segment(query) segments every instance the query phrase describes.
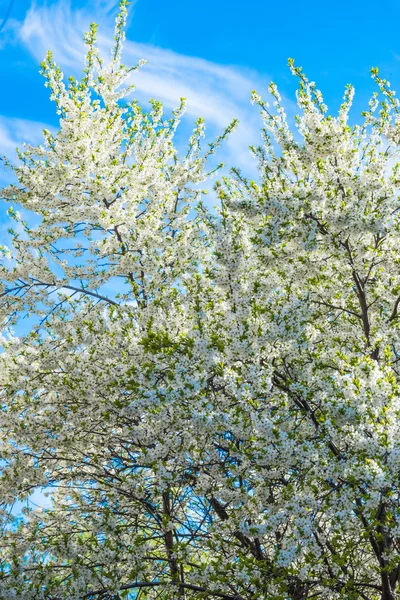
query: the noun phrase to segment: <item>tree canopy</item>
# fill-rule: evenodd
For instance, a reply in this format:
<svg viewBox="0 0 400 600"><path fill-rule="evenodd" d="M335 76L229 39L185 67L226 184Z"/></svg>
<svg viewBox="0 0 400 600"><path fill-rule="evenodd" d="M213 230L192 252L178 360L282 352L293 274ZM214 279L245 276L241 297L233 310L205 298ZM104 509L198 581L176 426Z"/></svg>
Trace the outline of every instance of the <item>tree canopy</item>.
<svg viewBox="0 0 400 600"><path fill-rule="evenodd" d="M83 79L66 82L50 53L41 66L61 120L58 132L45 131L43 145L21 149L16 165L6 161L16 180L0 193L10 205L11 243L3 246L0 268L0 312L4 329L0 359L1 428L0 499L1 507L0 600L174 600L216 599L233 600L395 600L400 597L400 368L400 253L400 104L388 82L372 71L378 87L359 125L348 122L354 89L349 85L337 116L330 116L318 89L291 60L288 65L297 78L299 115L291 127L275 84L270 85L273 107L254 92L252 98L262 114L262 145L250 149L258 163L258 181L249 180L237 169L216 181L217 213L202 203L202 189L211 175L207 161L237 124L233 121L216 141L203 148L204 122L199 118L185 153L178 152L173 138L184 110L184 100L169 120L156 100L147 112L132 98L131 70L120 62L127 3L121 2L110 61L105 65L97 49L95 25L85 37L87 52ZM48 508L29 508L17 519L9 507L30 497L34 490L44 490L52 496ZM15 328L28 314L28 330L15 334Z"/></svg>

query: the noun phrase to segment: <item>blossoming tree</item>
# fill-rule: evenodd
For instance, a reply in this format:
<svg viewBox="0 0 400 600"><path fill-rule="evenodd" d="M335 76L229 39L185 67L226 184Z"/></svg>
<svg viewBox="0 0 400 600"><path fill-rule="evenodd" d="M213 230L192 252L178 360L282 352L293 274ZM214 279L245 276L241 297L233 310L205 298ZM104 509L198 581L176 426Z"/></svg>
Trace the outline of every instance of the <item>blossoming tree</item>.
<svg viewBox="0 0 400 600"><path fill-rule="evenodd" d="M61 119L58 134L45 133L44 146L25 148L12 168L17 182L2 191L2 197L25 210L26 222L13 207L8 213L17 223L10 248L2 247L0 310L5 327L0 358L1 399L1 500L0 598L36 600L209 599L242 600L327 599L397 600L400 575L400 433L399 370L400 241L399 180L400 105L387 82L373 71L378 87L360 126L347 123L353 92L349 86L337 117L330 117L316 86L291 62L290 67L299 80L297 131L291 132L276 87L271 85L274 109L254 93L264 119L263 146L251 149L259 162L259 183L247 180L238 171L216 183L220 212L212 215L200 201L202 184L208 176L206 163L235 122L204 153L199 146L204 124L199 119L185 155L180 158L172 140L185 105L166 120L157 101L148 113L127 98L132 89L126 83L131 71L120 62L126 7L122 2L110 64L104 65L95 46L95 26L86 37L87 55L83 80L65 83L50 54L42 67ZM35 489L45 489L52 496L48 509L26 509L23 520L13 518L10 505L28 498ZM10 329L29 313L30 330L16 337Z"/></svg>

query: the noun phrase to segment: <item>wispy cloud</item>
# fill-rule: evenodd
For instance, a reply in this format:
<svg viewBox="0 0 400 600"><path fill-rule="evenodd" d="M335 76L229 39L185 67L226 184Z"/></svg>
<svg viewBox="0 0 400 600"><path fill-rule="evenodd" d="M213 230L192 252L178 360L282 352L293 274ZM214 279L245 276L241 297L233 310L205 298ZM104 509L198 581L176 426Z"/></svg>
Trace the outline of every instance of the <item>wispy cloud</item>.
<svg viewBox="0 0 400 600"><path fill-rule="evenodd" d="M134 75L138 93L147 97L151 95L160 99L169 107L176 106L181 96L188 97L188 112L194 115L199 115L221 126L225 125L228 119L240 116L243 112L243 104L248 104L251 90L260 78L256 73L244 73L233 67L219 65L203 59L183 55L147 44L140 44L127 39L124 48L125 63L134 64L145 57L147 65ZM96 20L102 22L99 39L100 47L106 55L112 44L112 18L109 14L111 5L97 2L88 9L73 9L67 0L63 0L48 6L32 7L28 12L20 30L20 37L37 60L42 60L47 49L51 49L56 59L63 68L75 71L81 70L83 66L83 48L82 35L95 15Z"/></svg>
<svg viewBox="0 0 400 600"><path fill-rule="evenodd" d="M258 113L250 104L251 89L256 88L267 95L265 89L268 82L255 71L217 64L197 57L191 57L148 44L141 44L128 39L124 47L124 62L133 66L141 59L147 59L147 64L133 75L136 88L135 96L143 103L150 97L159 98L167 109L177 107L180 97L187 98L187 115L192 119L203 116L212 135L220 131L234 118L239 118L240 125L231 142L225 145L224 158L232 164L254 169L254 163L248 152L248 145L260 142L260 125ZM55 59L65 72L77 74L82 70L84 49L82 37L93 17L100 24L99 47L106 57L112 45L113 21L116 11L115 3L98 0L83 8L73 9L68 0L60 0L50 5L39 6L33 5L28 12L19 32L20 39L38 61L42 59L48 49L52 50Z"/></svg>
<svg viewBox="0 0 400 600"><path fill-rule="evenodd" d="M51 129L49 126L39 122L15 118L0 116L0 153L9 156L13 155L17 147L21 147L23 142L33 144L35 145L43 141L43 137L42 132L44 128Z"/></svg>
<svg viewBox="0 0 400 600"><path fill-rule="evenodd" d="M51 130L54 128L43 123L16 118L5 117L0 115L0 156L5 156L11 160L16 160L16 147L22 148L22 143L37 145L43 141L43 129L47 129ZM5 185L13 181L13 176L11 172L4 169L1 162L0 169L0 186Z"/></svg>

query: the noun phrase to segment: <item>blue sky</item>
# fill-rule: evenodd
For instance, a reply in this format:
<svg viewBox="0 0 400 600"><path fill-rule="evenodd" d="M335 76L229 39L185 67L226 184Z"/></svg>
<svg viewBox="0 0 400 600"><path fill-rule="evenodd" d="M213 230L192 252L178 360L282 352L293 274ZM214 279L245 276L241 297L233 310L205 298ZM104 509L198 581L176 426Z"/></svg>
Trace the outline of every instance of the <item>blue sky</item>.
<svg viewBox="0 0 400 600"><path fill-rule="evenodd" d="M257 110L248 103L252 88L264 93L271 78L278 84L290 114L294 113L294 96L295 82L286 65L288 57L293 57L318 84L332 110L337 110L345 84L350 82L356 85L355 118L364 107L374 87L368 69L377 65L395 88L400 86L400 40L398 34L400 2L380 2L380 6L370 1L302 2L290 0L278 2L255 0L242 1L194 0L138 0L131 5L125 57L125 63L134 63L142 57L149 62L135 77L138 97L143 102L150 97L160 98L169 110L177 105L182 94L188 98L188 124L200 115L206 119L211 133L217 132L235 116L241 120L239 131L224 150L224 157L232 164L241 164L251 170L251 163L246 150L247 145L259 141L259 122ZM51 2L24 0L15 0L10 19L0 34L0 73L2 92L0 96L0 154L10 154L17 143L25 141L39 142L43 126L57 126L57 118L37 66L49 48L67 75L79 73L82 66L82 36L92 19L100 24L100 44L106 51L111 36L116 7L111 0L55 0ZM9 0L0 0L0 18L6 11Z"/></svg>

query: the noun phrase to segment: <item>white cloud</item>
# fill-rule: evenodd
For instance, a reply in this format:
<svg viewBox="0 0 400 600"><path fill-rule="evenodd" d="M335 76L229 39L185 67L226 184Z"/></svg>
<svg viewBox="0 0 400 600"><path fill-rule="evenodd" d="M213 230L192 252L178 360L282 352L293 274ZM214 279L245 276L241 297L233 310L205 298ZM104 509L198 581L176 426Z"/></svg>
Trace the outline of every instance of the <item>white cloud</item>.
<svg viewBox="0 0 400 600"><path fill-rule="evenodd" d="M188 110L194 117L199 115L220 126L224 126L228 120L243 115L244 104L248 105L251 90L259 79L256 73L244 73L233 67L219 65L203 59L183 55L147 44L140 44L127 39L124 48L124 59L127 64L135 64L144 57L148 62L146 66L133 76L139 95L152 96L162 100L169 107L176 107L181 96L188 97ZM94 15L97 21L106 21L100 30L99 44L104 54L108 53L112 44L112 19L109 14L111 5L97 2L89 8L73 10L67 0L62 0L49 6L33 7L29 10L20 30L20 38L39 62L50 48L61 67L75 72L83 69L83 48L82 37Z"/></svg>
<svg viewBox="0 0 400 600"><path fill-rule="evenodd" d="M136 89L135 96L144 103L150 96L161 100L167 109L177 107L180 97L187 98L187 115L192 121L199 116L204 117L211 137L218 133L234 118L239 118L240 125L231 142L226 144L223 151L223 159L233 165L240 165L254 172L255 164L248 151L248 145L260 143L260 123L258 111L250 105L251 89L256 88L267 97L266 89L267 80L254 71L214 63L200 58L187 56L149 44L141 44L128 39L124 46L124 62L132 66L144 57L148 63L132 76ZM113 25L116 9L114 2L103 0L96 0L83 8L73 10L68 0L61 0L48 6L32 6L28 12L19 32L20 39L38 61L42 60L47 50L51 50L57 63L69 74L82 72L84 48L82 38L93 18L100 24L99 45L103 55L107 56L112 45Z"/></svg>
<svg viewBox="0 0 400 600"><path fill-rule="evenodd" d="M23 142L36 145L43 140L42 132L44 128L51 129L49 126L39 122L15 118L0 116L0 153L9 156L14 154L16 148L21 146Z"/></svg>
<svg viewBox="0 0 400 600"><path fill-rule="evenodd" d="M5 156L11 160L16 160L16 147L22 148L24 142L28 144L37 145L43 141L43 129L53 130L54 128L46 124L34 121L2 116L0 114L0 156ZM14 179L10 171L5 171L0 165L0 186L10 183Z"/></svg>

